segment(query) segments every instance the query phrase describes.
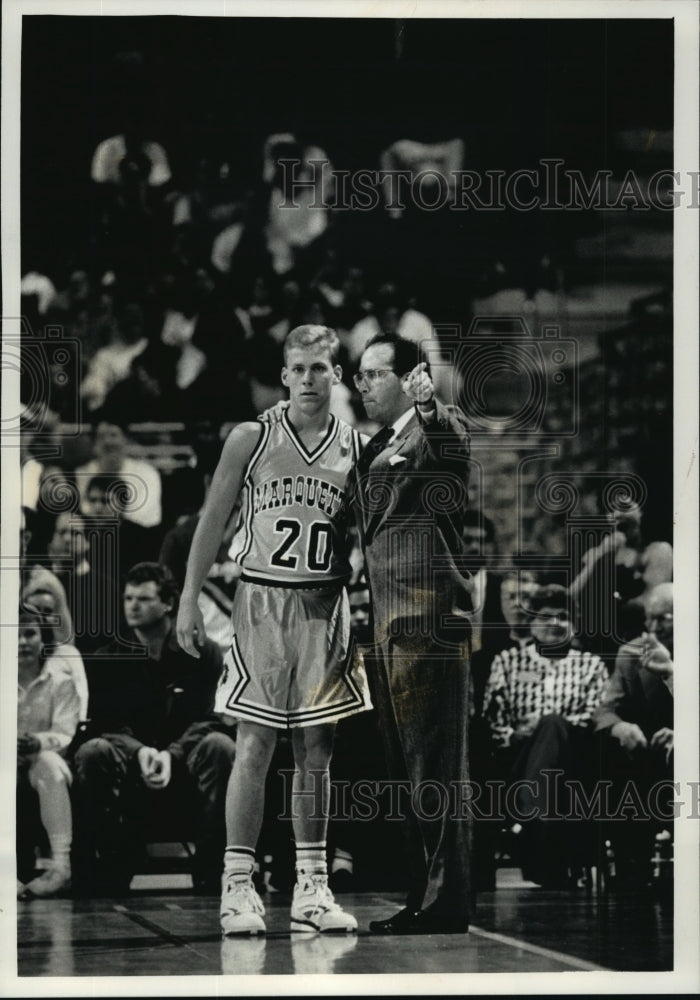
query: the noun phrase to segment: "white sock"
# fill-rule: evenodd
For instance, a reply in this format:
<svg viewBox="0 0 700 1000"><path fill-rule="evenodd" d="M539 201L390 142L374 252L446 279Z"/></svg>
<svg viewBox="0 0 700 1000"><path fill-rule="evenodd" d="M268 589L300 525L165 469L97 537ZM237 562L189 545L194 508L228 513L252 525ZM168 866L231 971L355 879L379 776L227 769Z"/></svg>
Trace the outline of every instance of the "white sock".
<svg viewBox="0 0 700 1000"><path fill-rule="evenodd" d="M254 870L255 860L255 853L254 849L241 846L235 845L226 847L224 855L224 870L225 874L251 879Z"/></svg>
<svg viewBox="0 0 700 1000"><path fill-rule="evenodd" d="M70 856L71 842L71 837L67 834L63 833L61 834L50 834L49 839L52 855L53 865L70 872L71 866Z"/></svg>
<svg viewBox="0 0 700 1000"><path fill-rule="evenodd" d="M296 869L297 881L301 882L304 876L317 875L327 876L326 845L325 841L316 842L296 843Z"/></svg>

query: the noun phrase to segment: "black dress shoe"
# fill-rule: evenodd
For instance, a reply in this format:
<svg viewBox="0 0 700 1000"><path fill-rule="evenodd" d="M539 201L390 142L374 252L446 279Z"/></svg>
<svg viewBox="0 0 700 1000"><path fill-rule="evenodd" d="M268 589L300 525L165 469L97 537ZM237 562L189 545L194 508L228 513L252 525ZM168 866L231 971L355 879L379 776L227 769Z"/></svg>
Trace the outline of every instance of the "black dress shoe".
<svg viewBox="0 0 700 1000"><path fill-rule="evenodd" d="M425 910L415 912L405 909L387 920L370 922L369 928L372 933L390 935L444 934L467 933L469 924L468 917L457 918L450 915L434 911L429 908Z"/></svg>
<svg viewBox="0 0 700 1000"><path fill-rule="evenodd" d="M388 935L410 933L409 930L403 929L413 924L418 913L407 908L404 908L393 916L384 920L371 921L369 925L370 933Z"/></svg>

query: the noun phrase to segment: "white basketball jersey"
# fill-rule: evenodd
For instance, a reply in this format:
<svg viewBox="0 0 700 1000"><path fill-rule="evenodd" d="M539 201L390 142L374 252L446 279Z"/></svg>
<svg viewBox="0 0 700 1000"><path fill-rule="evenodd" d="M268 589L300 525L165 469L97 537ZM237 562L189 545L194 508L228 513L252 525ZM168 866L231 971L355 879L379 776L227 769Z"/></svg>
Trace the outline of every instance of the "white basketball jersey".
<svg viewBox="0 0 700 1000"><path fill-rule="evenodd" d="M308 451L286 413L277 425L262 424L260 437L245 471L241 495L241 513L229 554L243 569L245 578L265 583L290 586L318 586L347 581L351 573L345 527L345 486L347 475L359 455L360 437L350 426L332 415L327 434L312 452Z"/></svg>

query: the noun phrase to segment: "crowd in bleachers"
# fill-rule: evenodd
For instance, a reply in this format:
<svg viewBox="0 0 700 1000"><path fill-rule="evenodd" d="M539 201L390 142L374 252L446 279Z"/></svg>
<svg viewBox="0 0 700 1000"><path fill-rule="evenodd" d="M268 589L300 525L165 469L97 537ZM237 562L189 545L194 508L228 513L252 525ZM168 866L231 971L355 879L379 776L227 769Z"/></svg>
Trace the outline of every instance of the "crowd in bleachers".
<svg viewBox="0 0 700 1000"><path fill-rule="evenodd" d="M445 261L457 244L451 220L439 213L421 225L390 213L391 247L378 247L372 219L341 220L314 200L324 192L308 186L294 211L279 208L289 179L280 161L298 159L303 180L315 178L312 161L328 159L320 146L287 133L271 134L261 148L258 184L242 193L232 181L227 161L204 150L190 179L178 178L168 152L131 121L95 149L90 172L97 219L93 250L66 278L30 271L23 276L23 311L33 335L56 325L79 346L74 370L52 363L41 401L29 379L22 385L25 423L22 445L23 524L18 717L18 893L36 895L126 892L149 838L194 843L194 888L217 891L222 862L224 792L235 750L235 729L212 713L214 691L228 637L231 601L240 569L227 555L238 512L233 510L221 550L199 598L209 638L201 661L190 660L175 643L173 625L189 547L226 429L282 399L282 341L298 322L325 323L337 330L342 344L344 381L337 389L333 411L358 426L363 420L350 376L366 341L379 330L422 341L441 354L434 326L463 300L461 285L446 296ZM672 830L667 815L594 825L545 815L541 771L556 769L589 792L598 778L609 778L618 792L633 778L643 795L673 771L673 625L671 545L646 534L639 505L621 511L564 581L541 561L514 571L498 545L487 491L477 491L465 520L465 566L473 573L471 719L472 781L522 784L503 814L476 816L475 847L479 888L491 889L502 842L527 879L543 886L568 886L601 857L595 846L608 839L615 854L618 883L647 884L655 834ZM384 885L395 859L394 831L380 816L369 851L368 824L331 821L334 884ZM370 713L341 725L334 764L336 780L381 779L381 744ZM274 856L276 885L285 886L289 834L279 820L283 783L272 787L259 861ZM383 161L400 166L459 161L463 151L458 139L430 146L407 141L386 148ZM173 473L149 444L147 427L159 427L170 449L184 424L187 456ZM368 597L360 573L350 589L357 638L367 639ZM449 400L461 375L446 362L435 370L437 392ZM405 262L425 262L420 282ZM46 443L51 436L63 446L58 459ZM36 864L48 847L49 860L43 871ZM566 813L568 785L560 790Z"/></svg>

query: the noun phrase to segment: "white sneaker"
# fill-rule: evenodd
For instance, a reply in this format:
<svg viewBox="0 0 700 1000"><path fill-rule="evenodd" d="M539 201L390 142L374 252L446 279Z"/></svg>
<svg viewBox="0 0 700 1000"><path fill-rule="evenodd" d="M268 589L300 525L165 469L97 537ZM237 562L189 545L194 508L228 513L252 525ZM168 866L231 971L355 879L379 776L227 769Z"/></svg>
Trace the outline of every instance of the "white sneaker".
<svg viewBox="0 0 700 1000"><path fill-rule="evenodd" d="M357 930L357 921L353 916L345 912L336 902L330 889L325 875L309 875L295 885L291 910L291 930L310 933L315 931L326 932L351 932Z"/></svg>
<svg viewBox="0 0 700 1000"><path fill-rule="evenodd" d="M266 930L264 919L264 906L249 877L224 873L222 880L222 896L220 910L221 929L224 935L247 934L264 934Z"/></svg>
<svg viewBox="0 0 700 1000"><path fill-rule="evenodd" d="M25 888L27 893L36 897L48 897L56 895L69 889L71 884L71 871L69 866L52 864L42 874L29 882Z"/></svg>

